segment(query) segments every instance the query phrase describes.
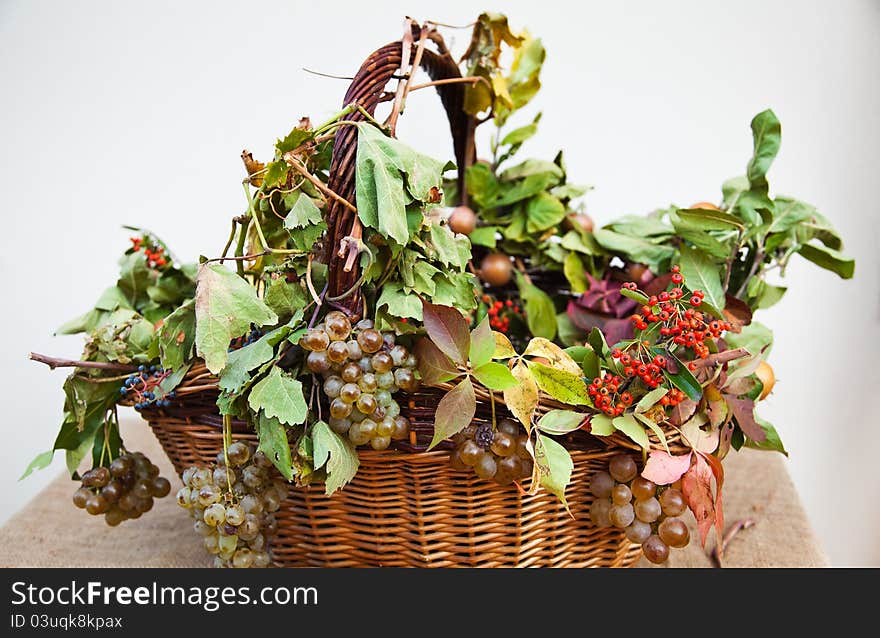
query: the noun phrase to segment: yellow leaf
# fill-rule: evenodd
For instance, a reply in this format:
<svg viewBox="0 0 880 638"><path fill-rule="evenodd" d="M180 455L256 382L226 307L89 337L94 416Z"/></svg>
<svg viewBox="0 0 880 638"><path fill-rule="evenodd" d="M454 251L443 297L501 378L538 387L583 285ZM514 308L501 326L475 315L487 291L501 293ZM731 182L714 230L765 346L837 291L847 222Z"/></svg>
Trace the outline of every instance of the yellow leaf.
<svg viewBox="0 0 880 638"><path fill-rule="evenodd" d="M493 330L493 336L495 340L495 349L492 358L495 359L507 359L516 356L516 352L508 338L503 334Z"/></svg>
<svg viewBox="0 0 880 638"><path fill-rule="evenodd" d="M537 384L531 372L525 364L520 361L513 368L511 372L518 381L518 385L503 391L504 400L508 408L523 424L529 433L531 429L531 420L539 400L539 392Z"/></svg>
<svg viewBox="0 0 880 638"><path fill-rule="evenodd" d="M550 367L577 375L582 376L583 372L580 366L573 360L571 356L560 347L547 339L540 337L535 337L529 343L524 353L524 356L530 356L541 357L547 360L546 364Z"/></svg>

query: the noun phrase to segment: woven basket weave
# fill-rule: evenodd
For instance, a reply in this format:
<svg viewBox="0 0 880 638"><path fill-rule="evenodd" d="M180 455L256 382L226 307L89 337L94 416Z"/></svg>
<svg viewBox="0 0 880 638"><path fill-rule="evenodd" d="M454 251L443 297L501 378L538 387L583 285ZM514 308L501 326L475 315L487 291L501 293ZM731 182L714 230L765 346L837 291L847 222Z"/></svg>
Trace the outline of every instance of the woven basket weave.
<svg viewBox="0 0 880 638"><path fill-rule="evenodd" d="M430 439L431 418L437 391L429 388L401 403L402 413L413 421L417 446L383 451L359 450L360 468L352 482L328 498L320 484L292 489L277 516L278 533L271 543L275 562L284 566L347 567L371 566L488 567L538 566L551 567L632 566L640 552L618 529L598 529L589 521L589 475L606 467L610 455L633 446L615 436L600 442L584 433L566 442L575 465L567 494L570 514L555 496L542 491L534 496L523 495L513 486L504 487L450 467L448 448L429 452L419 451L419 440ZM211 464L222 447L222 419L216 406L217 380L197 362L176 390L178 398L169 408L142 411L179 474L192 463ZM375 51L360 69L346 95L345 104L356 102L371 114L382 99L387 82L401 69L405 52L435 79L460 77L458 68L438 35L413 29L413 42L421 36L434 42L438 52L414 50L409 43L395 42ZM474 161L474 119L463 111L462 84L444 84L437 87L449 118L460 173ZM354 213L334 200L327 211L328 232L329 297L338 296L358 280L357 269L346 272L334 247L350 231ZM357 136L353 126L341 128L334 143L330 187L351 203L355 200L354 171ZM233 423L233 438L254 439L244 423ZM356 313L360 302L356 293L344 300L348 309ZM488 406L485 402L478 406L477 419L486 418ZM460 176L460 198L467 198ZM349 119L364 119L357 111Z"/></svg>

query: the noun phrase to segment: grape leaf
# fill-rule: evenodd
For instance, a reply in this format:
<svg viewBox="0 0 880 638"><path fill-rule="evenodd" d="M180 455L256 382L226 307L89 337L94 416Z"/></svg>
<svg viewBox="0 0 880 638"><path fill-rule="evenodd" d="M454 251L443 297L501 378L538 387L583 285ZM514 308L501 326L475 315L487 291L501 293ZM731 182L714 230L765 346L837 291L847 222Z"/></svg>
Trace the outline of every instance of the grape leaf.
<svg viewBox="0 0 880 638"><path fill-rule="evenodd" d="M545 489L557 496L562 503L568 509L565 491L570 481L573 468L573 462L569 453L561 444L549 437L539 434L535 446L535 464L541 476L540 482Z"/></svg>
<svg viewBox="0 0 880 638"><path fill-rule="evenodd" d="M586 418L587 414L566 410L551 410L542 416L536 426L544 433L555 435L562 435L573 431L579 428Z"/></svg>
<svg viewBox="0 0 880 638"><path fill-rule="evenodd" d="M243 279L220 264L204 263L199 268L195 301L196 331L195 340L197 353L204 358L207 368L214 374L219 373L226 364L230 341L246 332L252 324L259 326L276 323L279 317L256 295L256 291Z"/></svg>
<svg viewBox="0 0 880 638"><path fill-rule="evenodd" d="M564 403L571 405L592 405L588 392L586 384L579 375L556 369L533 361L528 363L528 367L540 388L551 396Z"/></svg>
<svg viewBox="0 0 880 638"><path fill-rule="evenodd" d="M511 374L518 380L519 384L503 391L503 397L508 409L525 427L527 432L531 432L531 419L539 401L539 393L538 386L530 370L522 361L518 361L511 370Z"/></svg>
<svg viewBox="0 0 880 638"><path fill-rule="evenodd" d="M473 370L474 377L481 383L489 389L502 391L518 385L518 381L511 373L507 366L496 362L489 362Z"/></svg>
<svg viewBox="0 0 880 638"><path fill-rule="evenodd" d="M470 241L472 245L483 246L494 250L496 246L496 234L499 229L495 226L484 226L474 229L469 236Z"/></svg>
<svg viewBox="0 0 880 638"><path fill-rule="evenodd" d="M382 291L376 303L376 308L385 308L390 316L401 318L410 318L418 320L422 320L422 306L420 298L415 293L408 293L404 291L400 283L392 281L387 283L382 287Z"/></svg>
<svg viewBox="0 0 880 638"><path fill-rule="evenodd" d="M248 397L248 405L255 412L264 411L267 417L276 417L282 424L291 425L298 425L305 421L308 411L308 407L303 396L302 383L293 377L283 372L278 366L273 366L269 374L253 386Z"/></svg>
<svg viewBox="0 0 880 638"><path fill-rule="evenodd" d="M255 342L229 353L227 363L220 375L219 387L223 390L230 393L237 393L250 378L250 371L266 363L274 357L274 350L265 335Z"/></svg>
<svg viewBox="0 0 880 638"><path fill-rule="evenodd" d="M193 300L189 300L165 318L158 334L158 341L162 366L167 369L176 370L189 360L192 355L196 334L196 318Z"/></svg>
<svg viewBox="0 0 880 638"><path fill-rule="evenodd" d="M434 435L428 451L444 440L459 432L473 421L476 409L476 399L473 385L469 377L465 377L458 385L444 395L438 404L435 416Z"/></svg>
<svg viewBox="0 0 880 638"><path fill-rule="evenodd" d="M288 317L296 311L305 308L308 302L305 290L298 283L289 283L283 278L277 278L270 281L266 289L264 300L268 307L280 317Z"/></svg>
<svg viewBox="0 0 880 638"><path fill-rule="evenodd" d="M435 345L455 363L462 364L467 363L470 347L470 333L467 322L460 312L456 308L434 304L422 300L423 322L428 335Z"/></svg>
<svg viewBox="0 0 880 638"><path fill-rule="evenodd" d="M471 332L469 354L469 359L472 367L478 368L489 362L493 357L496 345L496 341L489 324L488 314Z"/></svg>
<svg viewBox="0 0 880 638"><path fill-rule="evenodd" d="M672 455L667 452L658 450L654 450L650 452L649 457L641 474L645 478L659 485L668 485L677 481L687 472L691 465L691 459L692 453L676 456Z"/></svg>
<svg viewBox="0 0 880 638"><path fill-rule="evenodd" d="M438 384L453 379L461 374L456 366L430 339L423 337L416 343L414 351L418 361L418 369L423 383L430 386Z"/></svg>
<svg viewBox="0 0 880 638"><path fill-rule="evenodd" d="M285 228L290 230L302 228L322 222L322 214L320 209L309 196L299 190L291 200L285 198L285 203L290 206L290 211L285 218L284 223Z"/></svg>
<svg viewBox="0 0 880 638"><path fill-rule="evenodd" d="M259 449L268 457L283 476L289 481L293 480L293 476L291 454L285 426L276 418L267 417L264 412L260 412L257 421L257 430L259 438Z"/></svg>
<svg viewBox="0 0 880 638"><path fill-rule="evenodd" d="M359 466L359 460L357 452L353 445L330 428L328 424L323 421L319 421L312 427L313 459L314 470L326 465L325 493L329 496L349 483L356 474Z"/></svg>

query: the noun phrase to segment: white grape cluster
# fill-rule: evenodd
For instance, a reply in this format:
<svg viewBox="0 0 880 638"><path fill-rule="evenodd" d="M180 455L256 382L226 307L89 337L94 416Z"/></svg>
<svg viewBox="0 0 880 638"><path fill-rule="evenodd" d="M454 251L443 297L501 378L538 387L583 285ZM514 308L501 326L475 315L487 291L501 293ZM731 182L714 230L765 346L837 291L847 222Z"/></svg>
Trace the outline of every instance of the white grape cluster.
<svg viewBox="0 0 880 638"><path fill-rule="evenodd" d="M177 492L177 503L189 511L194 520L194 530L203 537L206 550L215 556L213 566L242 568L255 567L267 567L272 563L268 543L277 531L277 523L274 513L278 511L288 492L288 485L263 452L257 450L255 444L238 441L229 445L226 456L221 451L213 468L193 466L185 470L182 476L184 487Z"/></svg>
<svg viewBox="0 0 880 638"><path fill-rule="evenodd" d="M306 364L310 371L323 378L322 389L329 402L330 417L328 423L334 431L348 438L356 446L369 445L376 450L388 449L392 440L406 439L411 424L400 413L400 406L393 396L398 390L413 392L420 386L416 371L417 359L403 344L396 344L393 333L382 333L375 329L372 320L362 320L352 327L348 318L342 312L334 311L327 314L323 322L311 329L301 338L300 345L307 351Z"/></svg>

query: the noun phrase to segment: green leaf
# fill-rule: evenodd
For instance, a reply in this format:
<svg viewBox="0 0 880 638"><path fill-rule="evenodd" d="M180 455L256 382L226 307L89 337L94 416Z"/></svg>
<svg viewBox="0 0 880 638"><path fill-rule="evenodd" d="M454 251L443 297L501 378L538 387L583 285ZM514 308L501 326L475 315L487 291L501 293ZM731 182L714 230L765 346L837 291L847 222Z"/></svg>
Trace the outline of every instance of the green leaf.
<svg viewBox="0 0 880 638"><path fill-rule="evenodd" d="M268 164L266 172L263 178L263 186L265 190L269 190L285 184L288 174L289 168L287 164L283 159L279 159Z"/></svg>
<svg viewBox="0 0 880 638"><path fill-rule="evenodd" d="M426 385L431 386L454 379L461 374L455 364L427 337L423 337L416 342L414 351L418 361L418 367L422 382Z"/></svg>
<svg viewBox="0 0 880 638"><path fill-rule="evenodd" d="M167 369L176 370L191 358L196 336L196 325L195 302L190 299L166 317L159 331L158 338L161 364Z"/></svg>
<svg viewBox="0 0 880 638"><path fill-rule="evenodd" d="M772 331L767 327L759 322L753 321L750 324L743 327L740 333L735 333L731 332L725 333L724 338L729 348L733 349L738 348L745 348L751 355L758 355L763 353L765 357L769 354L773 339Z"/></svg>
<svg viewBox="0 0 880 638"><path fill-rule="evenodd" d="M390 316L400 318L412 318L418 320L422 320L422 302L418 295L405 292L399 282L388 282L382 287L382 291L379 298L376 303L376 308L385 308Z"/></svg>
<svg viewBox="0 0 880 638"><path fill-rule="evenodd" d="M220 264L204 263L199 268L195 301L196 329L195 341L197 353L204 358L207 368L214 374L219 373L226 364L230 341L246 332L252 324L259 326L276 323L279 317L261 300L257 297L255 289L243 279Z"/></svg>
<svg viewBox="0 0 880 638"><path fill-rule="evenodd" d="M636 412L643 412L654 406L661 398L667 394L668 390L662 387L658 387L649 392L640 399L635 408Z"/></svg>
<svg viewBox="0 0 880 638"><path fill-rule="evenodd" d="M469 241L465 236L454 234L448 226L433 224L430 229L430 242L436 253L437 260L447 266L453 266L461 270L466 264L471 255Z"/></svg>
<svg viewBox="0 0 880 638"><path fill-rule="evenodd" d="M561 370L549 367L531 360L527 365L540 388L551 396L564 403L571 405L591 405L586 383L580 376Z"/></svg>
<svg viewBox="0 0 880 638"><path fill-rule="evenodd" d="M432 300L435 304L450 306L468 311L477 306L475 280L471 273L440 272L434 278L435 290Z"/></svg>
<svg viewBox="0 0 880 638"><path fill-rule="evenodd" d="M643 239L622 234L605 229L595 229L593 235L598 244L609 251L623 255L631 261L647 264L654 270L658 270L661 263L670 260L674 254L674 249L670 246L652 243Z"/></svg>
<svg viewBox="0 0 880 638"><path fill-rule="evenodd" d="M296 149L313 137L313 132L309 130L296 127L283 139L278 139L275 146L278 152L282 154Z"/></svg>
<svg viewBox="0 0 880 638"><path fill-rule="evenodd" d="M586 337L586 333L580 328L574 324L566 312L561 312L556 315L557 331L558 341L564 345L568 346L583 342Z"/></svg>
<svg viewBox="0 0 880 638"><path fill-rule="evenodd" d="M516 356L516 352L511 343L508 337L501 333L493 330L492 334L495 342L495 346L492 357L494 359L508 359Z"/></svg>
<svg viewBox="0 0 880 638"><path fill-rule="evenodd" d="M677 364L677 369L674 373L670 371L668 366L665 374L676 387L687 395L691 399L698 402L702 395L702 387L685 364L680 361L675 355L670 355Z"/></svg>
<svg viewBox="0 0 880 638"><path fill-rule="evenodd" d="M357 451L351 443L332 430L325 421L319 421L312 427L313 455L314 468L317 469L326 465L325 493L329 496L352 480L356 474L359 466Z"/></svg>
<svg viewBox="0 0 880 638"><path fill-rule="evenodd" d="M589 379L594 379L600 377L601 368L598 356L592 348L584 348L583 357L580 364L585 376Z"/></svg>
<svg viewBox="0 0 880 638"><path fill-rule="evenodd" d="M537 124L533 123L516 128L507 133L501 142L501 145L517 145L521 144L532 137L537 133Z"/></svg>
<svg viewBox="0 0 880 638"><path fill-rule="evenodd" d="M606 415L602 414L596 414L591 416L590 423L590 433L597 436L610 436L615 430L612 419Z"/></svg>
<svg viewBox="0 0 880 638"><path fill-rule="evenodd" d="M554 435L563 435L578 429L584 421L587 415L582 413L566 410L551 410L541 417L536 426L544 433Z"/></svg>
<svg viewBox="0 0 880 638"><path fill-rule="evenodd" d="M268 418L275 417L283 424L290 425L297 425L304 422L309 411L303 395L302 382L283 372L278 366L273 366L269 374L253 386L248 397L248 406L255 412L263 411Z"/></svg>
<svg viewBox="0 0 880 638"><path fill-rule="evenodd" d="M259 449L270 459L281 474L289 481L293 480L291 453L285 426L276 418L270 418L260 411L257 421L257 429L259 440Z"/></svg>
<svg viewBox="0 0 880 638"><path fill-rule="evenodd" d="M757 442L749 438L746 439L745 445L748 447L761 450L776 451L788 456L788 453L785 448L778 433L773 425L756 415L754 420L764 431L766 436L762 441Z"/></svg>
<svg viewBox="0 0 880 638"><path fill-rule="evenodd" d="M472 367L478 368L489 362L493 357L496 345L496 340L490 327L488 315L471 331L470 341L469 358Z"/></svg>
<svg viewBox="0 0 880 638"><path fill-rule="evenodd" d="M545 192L541 192L529 199L526 205L527 223L527 231L531 233L542 231L557 225L565 216L565 207L560 200Z"/></svg>
<svg viewBox="0 0 880 638"><path fill-rule="evenodd" d="M478 381L488 388L492 390L502 391L516 386L518 383L517 379L513 376L507 366L496 362L489 362L473 370L473 374Z"/></svg>
<svg viewBox="0 0 880 638"><path fill-rule="evenodd" d="M220 374L219 387L226 392L237 393L250 378L250 371L264 364L276 356L273 348L268 341L266 334L255 342L229 353L227 364Z"/></svg>
<svg viewBox="0 0 880 638"><path fill-rule="evenodd" d="M498 231L498 226L483 226L474 229L469 236L470 241L472 245L484 246L491 249L495 249L497 244L496 239L496 234Z"/></svg>
<svg viewBox="0 0 880 638"><path fill-rule="evenodd" d="M705 301L718 310L723 310L726 303L726 297L722 283L719 268L713 260L700 250L683 245L680 250L680 259L679 264L687 286L692 290L702 290L705 294Z"/></svg>
<svg viewBox="0 0 880 638"><path fill-rule="evenodd" d="M162 380L159 385L154 391L156 399L164 398L167 394L174 390L182 381L186 374L192 366L192 363L187 363L174 371Z"/></svg>
<svg viewBox="0 0 880 638"><path fill-rule="evenodd" d="M668 443L664 432L658 424L644 414L636 411L633 416L653 431L663 446L667 453L669 453Z"/></svg>
<svg viewBox="0 0 880 638"><path fill-rule="evenodd" d="M564 172L560 166L553 162L544 160L530 158L521 163L503 171L500 176L503 181L512 181L535 176L549 176L558 181L564 177Z"/></svg>
<svg viewBox="0 0 880 638"><path fill-rule="evenodd" d="M399 166L394 164L399 158L386 154L387 145L384 141L385 136L370 123L362 123L359 128L356 163L356 200L358 204L358 215L364 225L375 229L384 235L393 239L400 245L407 245L409 238L409 233L406 215L406 199L403 179Z"/></svg>
<svg viewBox="0 0 880 638"><path fill-rule="evenodd" d="M722 231L743 228L742 220L731 214L712 209L698 208L696 209L681 209L674 211L678 219L673 218L673 224L677 229L682 228L704 232L713 230Z"/></svg>
<svg viewBox="0 0 880 638"><path fill-rule="evenodd" d="M621 287L619 291L621 295L628 298L633 300L642 305L648 304L649 297L637 291Z"/></svg>
<svg viewBox="0 0 880 638"><path fill-rule="evenodd" d="M573 251L590 256L594 256L603 254L602 248L598 244L591 234L582 234L573 230L565 234L562 239L560 245L567 250Z"/></svg>
<svg viewBox="0 0 880 638"><path fill-rule="evenodd" d="M747 177L752 189L766 193L768 188L766 175L779 150L781 142L781 125L773 111L768 109L756 115L751 122L754 142L754 153L747 167Z"/></svg>
<svg viewBox="0 0 880 638"><path fill-rule="evenodd" d="M435 414L434 435L428 450L433 448L442 441L456 434L473 421L476 409L476 399L473 385L469 377L465 377L461 382L443 396L439 402Z"/></svg>
<svg viewBox="0 0 880 638"><path fill-rule="evenodd" d="M301 228L322 222L322 215L321 211L311 198L301 191L294 193L295 197L289 201L290 211L285 218L284 225L289 230ZM287 197L284 203L288 203Z"/></svg>
<svg viewBox="0 0 880 638"><path fill-rule="evenodd" d="M19 479L19 481L23 480L35 471L44 469L50 465L53 459L55 450L53 449L44 452L36 456L28 465Z"/></svg>
<svg viewBox="0 0 880 638"><path fill-rule="evenodd" d="M632 414L625 414L618 417L614 418L612 422L615 429L623 433L632 440L639 445L646 451L649 446L649 441L648 436L644 428Z"/></svg>
<svg viewBox="0 0 880 638"><path fill-rule="evenodd" d="M120 261L120 276L117 282L117 286L125 295L132 307L136 307L148 299L147 289L154 283L158 276L156 272L149 269L143 252L133 252L122 257Z"/></svg>
<svg viewBox="0 0 880 638"><path fill-rule="evenodd" d="M427 334L437 347L454 362L460 364L465 364L468 359L471 338L468 323L459 311L453 307L438 305L423 301L422 306L423 321Z"/></svg>
<svg viewBox="0 0 880 638"><path fill-rule="evenodd" d="M822 246L810 244L803 244L798 251L801 256L821 267L835 273L843 279L849 279L853 277L854 273L855 264L854 260L836 250Z"/></svg>
<svg viewBox="0 0 880 638"><path fill-rule="evenodd" d="M556 333L556 314L553 302L545 292L529 282L517 270L516 279L520 294L523 301L529 330L533 336L553 339Z"/></svg>
<svg viewBox="0 0 880 638"><path fill-rule="evenodd" d="M280 317L288 317L298 310L304 309L308 302L308 299L305 291L299 284L287 282L285 278L281 277L275 279L271 279L268 284L265 293L264 300L267 306Z"/></svg>
<svg viewBox="0 0 880 638"><path fill-rule="evenodd" d="M557 496L564 505L568 507L565 495L565 491L570 482L574 465L569 452L560 444L550 437L538 434L535 450L535 463L539 470L541 477L541 485L548 491Z"/></svg>
<svg viewBox="0 0 880 638"><path fill-rule="evenodd" d="M586 271L582 262L577 253L572 251L567 254L563 264L563 272L571 287L572 292L580 294L584 292L588 289L589 285L586 275Z"/></svg>

